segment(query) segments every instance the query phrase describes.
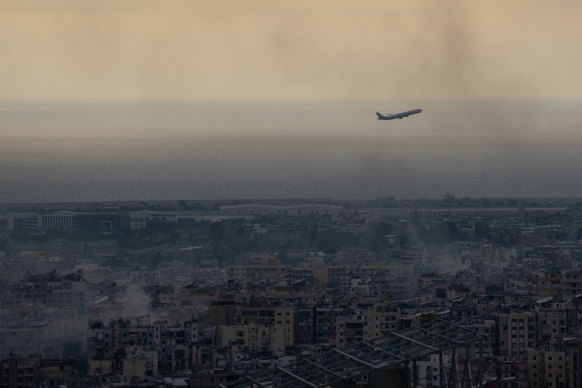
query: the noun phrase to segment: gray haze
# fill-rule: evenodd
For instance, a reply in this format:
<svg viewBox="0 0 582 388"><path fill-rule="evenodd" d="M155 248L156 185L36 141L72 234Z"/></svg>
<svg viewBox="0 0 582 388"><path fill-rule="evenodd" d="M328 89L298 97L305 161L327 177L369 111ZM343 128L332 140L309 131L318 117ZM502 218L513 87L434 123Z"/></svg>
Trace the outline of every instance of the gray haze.
<svg viewBox="0 0 582 388"><path fill-rule="evenodd" d="M581 101L575 100L476 100L403 100L221 101L158 101L24 102L4 101L0 106L2 121L0 133L0 202L28 202L179 199L271 198L307 197L314 198L366 198L381 196L440 198L449 190L459 196L577 196L582 191L578 168L582 163L578 145L581 140ZM419 107L424 109L420 115L390 122L377 121L373 112L393 113Z"/></svg>

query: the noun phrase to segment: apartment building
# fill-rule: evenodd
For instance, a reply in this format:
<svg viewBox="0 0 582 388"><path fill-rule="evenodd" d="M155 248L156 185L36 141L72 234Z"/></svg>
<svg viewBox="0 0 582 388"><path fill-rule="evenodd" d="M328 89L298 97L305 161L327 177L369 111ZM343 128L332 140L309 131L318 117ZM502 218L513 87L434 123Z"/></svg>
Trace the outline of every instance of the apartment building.
<svg viewBox="0 0 582 388"><path fill-rule="evenodd" d="M499 314L499 355L509 360L522 360L527 358L527 350L535 348L536 342L536 332L535 315L531 312L511 312L509 313Z"/></svg>

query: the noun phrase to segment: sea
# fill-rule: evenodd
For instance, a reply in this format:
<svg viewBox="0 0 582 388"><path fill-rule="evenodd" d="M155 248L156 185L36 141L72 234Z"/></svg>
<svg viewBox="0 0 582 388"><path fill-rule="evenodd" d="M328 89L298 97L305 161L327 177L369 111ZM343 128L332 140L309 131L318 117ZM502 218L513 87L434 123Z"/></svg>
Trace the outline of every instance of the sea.
<svg viewBox="0 0 582 388"><path fill-rule="evenodd" d="M369 199L381 197L436 199L450 192L457 197L582 197L582 100L576 99L356 99L335 100L0 100L0 203L98 202L103 201L270 199ZM422 113L402 119L378 121L375 113L395 113L421 108Z"/></svg>

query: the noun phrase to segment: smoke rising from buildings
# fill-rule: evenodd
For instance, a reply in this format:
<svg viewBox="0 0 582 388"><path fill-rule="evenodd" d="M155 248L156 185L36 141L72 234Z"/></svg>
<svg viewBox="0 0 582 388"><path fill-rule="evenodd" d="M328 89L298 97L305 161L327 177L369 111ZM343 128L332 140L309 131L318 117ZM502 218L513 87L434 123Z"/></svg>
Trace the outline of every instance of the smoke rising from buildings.
<svg viewBox="0 0 582 388"><path fill-rule="evenodd" d="M112 319L124 319L150 316L152 323L160 318L150 306L151 298L143 289L143 285L137 284L129 284L129 285L122 287L122 292L115 296L115 302L110 310L107 311L104 315L100 315L96 318L104 321L105 322Z"/></svg>

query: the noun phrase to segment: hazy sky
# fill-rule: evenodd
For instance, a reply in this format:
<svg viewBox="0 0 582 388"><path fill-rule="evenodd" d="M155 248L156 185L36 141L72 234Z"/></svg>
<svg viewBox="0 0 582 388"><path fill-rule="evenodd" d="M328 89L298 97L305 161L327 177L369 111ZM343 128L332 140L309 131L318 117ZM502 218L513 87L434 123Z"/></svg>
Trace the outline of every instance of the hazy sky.
<svg viewBox="0 0 582 388"><path fill-rule="evenodd" d="M187 0L0 0L0 98L297 98L362 97L381 98L406 97L582 97L582 45L582 2L578 0L387 0Z"/></svg>

